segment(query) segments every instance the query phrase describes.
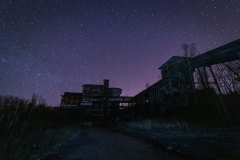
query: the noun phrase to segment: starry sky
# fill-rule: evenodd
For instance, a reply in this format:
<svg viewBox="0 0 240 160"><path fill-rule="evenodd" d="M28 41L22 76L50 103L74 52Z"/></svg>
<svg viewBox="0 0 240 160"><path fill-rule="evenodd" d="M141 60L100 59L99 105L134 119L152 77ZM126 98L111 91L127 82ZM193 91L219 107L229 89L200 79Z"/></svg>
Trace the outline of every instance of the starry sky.
<svg viewBox="0 0 240 160"><path fill-rule="evenodd" d="M240 38L240 0L1 0L0 5L0 95L11 95L29 99L34 92L44 97L48 105L59 105L61 96L65 92L82 92L82 84L103 84L103 79L110 79L110 87L118 87L123 89L122 96L133 96L144 90L147 82L151 85L159 80L160 72L157 68L174 55L183 56L182 44L192 42L196 44L198 52L205 52Z"/></svg>

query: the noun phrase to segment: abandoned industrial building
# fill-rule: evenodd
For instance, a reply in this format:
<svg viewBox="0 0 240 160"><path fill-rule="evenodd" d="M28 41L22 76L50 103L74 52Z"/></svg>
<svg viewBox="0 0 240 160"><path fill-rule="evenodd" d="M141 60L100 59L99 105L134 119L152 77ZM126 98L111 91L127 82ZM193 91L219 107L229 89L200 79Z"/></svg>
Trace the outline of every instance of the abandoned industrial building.
<svg viewBox="0 0 240 160"><path fill-rule="evenodd" d="M61 99L61 103L60 107L62 108L69 109L76 109L89 110L89 113L90 111L92 117L104 117L110 115L112 115L120 109L130 106L129 102L132 97L122 96L120 96L122 92L122 88L109 88L109 80L105 79L104 78L104 82L102 85L98 84L86 84L82 85L82 93L70 92L65 92Z"/></svg>
<svg viewBox="0 0 240 160"><path fill-rule="evenodd" d="M144 107L149 107L152 112L154 108L158 108L159 112L164 113L166 109L170 108L172 106L188 106L190 101L196 99L196 94L197 90L194 78L194 72L199 71L199 68L203 69L203 74L200 74L200 79L203 80L206 75L206 69L208 69L212 75L219 92L221 92L218 86L218 84L211 66L217 64L234 61L240 59L240 39L227 44L194 57L188 57L174 56L172 57L158 68L160 70L162 78L158 81L133 97L126 97L120 96L122 91L120 88L109 88L109 80L104 80L103 85L89 84L82 85L82 93L78 93L66 92L62 96L61 103L61 107L91 108L91 116L99 116L103 117L112 113L115 111L119 110L124 102L129 107L138 110ZM203 89L210 88L207 81L205 86L204 84ZM236 79L240 79L240 77L236 77Z"/></svg>
<svg viewBox="0 0 240 160"><path fill-rule="evenodd" d="M206 75L206 70L208 67L218 89L218 82L217 82L211 66L217 64L234 61L240 59L240 39L237 40L207 52L191 58L187 57L174 56L162 65L159 68L161 72L162 79L158 81L141 92L133 97L130 102L135 105L131 107L134 107L140 109L145 106L149 107L152 111L155 107L162 112L160 113L164 113L167 108L174 106L188 106L189 101L195 99L196 94L197 90L195 87L194 74L195 70L199 71L199 68L203 68L204 74L199 76L202 81ZM204 86L204 89L211 88L206 80L206 86ZM217 92L221 92L219 88ZM239 77L235 78L239 80Z"/></svg>

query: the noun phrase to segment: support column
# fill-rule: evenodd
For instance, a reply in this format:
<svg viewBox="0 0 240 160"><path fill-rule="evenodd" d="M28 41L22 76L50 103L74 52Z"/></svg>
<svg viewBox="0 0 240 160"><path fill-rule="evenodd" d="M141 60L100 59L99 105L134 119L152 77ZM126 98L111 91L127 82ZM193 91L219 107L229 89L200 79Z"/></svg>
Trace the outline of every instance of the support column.
<svg viewBox="0 0 240 160"><path fill-rule="evenodd" d="M206 86L200 71L199 68L197 68L200 78L202 84L204 88L205 90L206 88Z"/></svg>
<svg viewBox="0 0 240 160"><path fill-rule="evenodd" d="M215 83L217 87L219 94L222 95L222 93L216 78L213 71L212 70L211 66L209 66L210 71L213 77Z"/></svg>
<svg viewBox="0 0 240 160"><path fill-rule="evenodd" d="M66 100L65 105L66 106L68 102L68 96L66 96Z"/></svg>
<svg viewBox="0 0 240 160"><path fill-rule="evenodd" d="M224 103L222 99L218 97L219 100L221 104L222 108L227 116L228 119L230 116L231 116ZM209 68L213 77L217 87L218 91L220 95L221 97L222 95L222 93L219 86L215 76L212 70L211 65ZM224 120L222 113L220 113L224 123L225 123Z"/></svg>
<svg viewBox="0 0 240 160"><path fill-rule="evenodd" d="M109 80L104 79L106 80L104 80L103 93L103 116L102 114L103 118L104 120L106 117L107 111L108 101L109 87Z"/></svg>
<svg viewBox="0 0 240 160"><path fill-rule="evenodd" d="M206 80L207 88L211 88L210 87L208 80L206 69L207 68L203 67Z"/></svg>

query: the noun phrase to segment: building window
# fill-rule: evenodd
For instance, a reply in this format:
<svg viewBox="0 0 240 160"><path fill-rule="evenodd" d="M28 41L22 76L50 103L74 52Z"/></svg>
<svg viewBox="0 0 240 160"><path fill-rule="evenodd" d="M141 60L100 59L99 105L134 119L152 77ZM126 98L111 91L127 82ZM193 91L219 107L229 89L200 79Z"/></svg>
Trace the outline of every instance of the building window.
<svg viewBox="0 0 240 160"><path fill-rule="evenodd" d="M179 83L175 81L171 81L171 86L174 88L178 88L179 87Z"/></svg>
<svg viewBox="0 0 240 160"><path fill-rule="evenodd" d="M168 73L167 72L167 68L164 68L162 72L164 74Z"/></svg>
<svg viewBox="0 0 240 160"><path fill-rule="evenodd" d="M168 69L168 70L172 70L174 67L174 65L172 61L170 64L169 62Z"/></svg>

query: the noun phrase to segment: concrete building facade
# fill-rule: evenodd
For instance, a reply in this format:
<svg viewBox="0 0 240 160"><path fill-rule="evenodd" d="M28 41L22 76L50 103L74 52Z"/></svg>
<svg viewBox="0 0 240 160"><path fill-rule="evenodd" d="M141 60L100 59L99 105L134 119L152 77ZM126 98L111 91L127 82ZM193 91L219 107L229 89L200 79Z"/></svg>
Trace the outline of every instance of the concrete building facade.
<svg viewBox="0 0 240 160"><path fill-rule="evenodd" d="M105 79L104 78L103 84L86 84L82 85L82 91L81 93L69 92L65 92L62 96L60 108L65 108L72 109L70 108L86 109L90 110L92 118L93 117L101 117L103 118L108 116L113 115L118 112L118 110L128 106L129 105L126 106L120 105L123 104L127 105L132 97L121 96L122 90L121 88L110 88L109 85L109 80Z"/></svg>

